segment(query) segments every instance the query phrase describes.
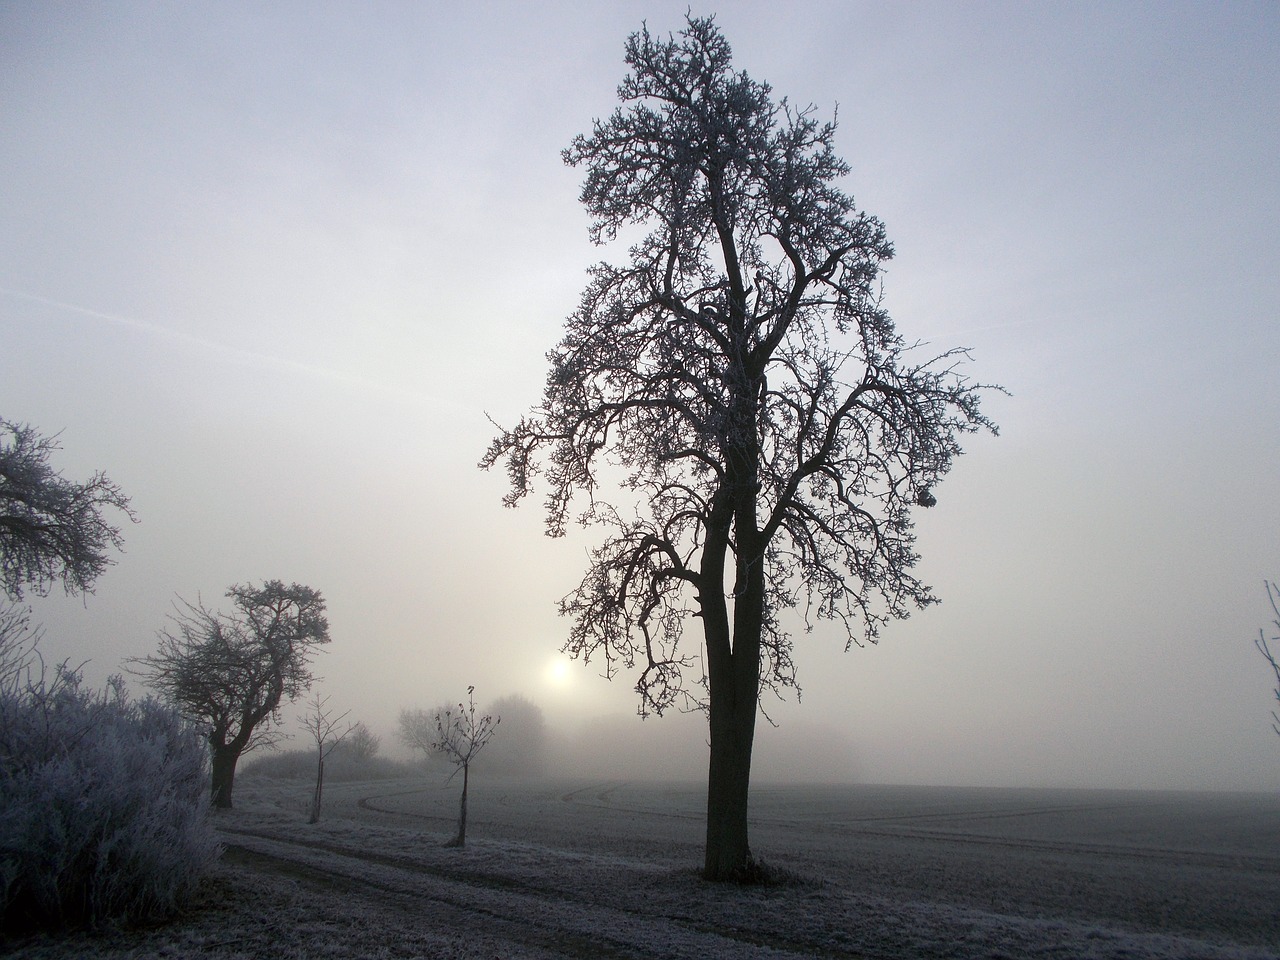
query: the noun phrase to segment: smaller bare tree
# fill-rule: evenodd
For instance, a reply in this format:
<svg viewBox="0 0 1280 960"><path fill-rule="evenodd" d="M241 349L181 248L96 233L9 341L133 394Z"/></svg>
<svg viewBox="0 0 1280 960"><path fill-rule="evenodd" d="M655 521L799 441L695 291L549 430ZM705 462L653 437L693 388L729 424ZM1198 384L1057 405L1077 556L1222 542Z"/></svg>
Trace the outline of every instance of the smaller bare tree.
<svg viewBox="0 0 1280 960"><path fill-rule="evenodd" d="M465 847L469 767L476 756L492 738L502 718L487 714L478 717L474 697L474 686L468 686L468 703L442 709L435 714L435 736L432 747L453 762L454 770L449 779L461 771L463 775L458 834L447 846Z"/></svg>
<svg viewBox="0 0 1280 960"><path fill-rule="evenodd" d="M199 599L195 605L179 600L171 625L159 632L159 650L153 655L128 660L130 671L144 678L149 685L206 731L212 762L212 797L215 808L231 809L236 766L242 754L272 741L282 701L294 701L309 689L315 678L310 669L311 654L330 640L323 596L310 587L273 580L260 586L234 585L227 592L237 611L231 615L209 610Z"/></svg>
<svg viewBox="0 0 1280 960"><path fill-rule="evenodd" d="M1270 640L1280 643L1280 587L1275 582L1263 581L1274 616L1272 623L1277 632ZM1260 630L1255 644L1271 666L1276 678L1275 698L1280 703L1280 664L1269 648L1269 644L1264 631ZM1280 716L1274 709L1272 713L1273 723L1273 729L1280 735Z"/></svg>
<svg viewBox="0 0 1280 960"><path fill-rule="evenodd" d="M317 823L320 817L325 760L336 747L361 724L348 723L339 733L339 726L351 711L347 711L335 718L328 706L329 698L316 692L308 704L308 711L299 718L311 736L317 748L317 766L316 781L308 823Z"/></svg>

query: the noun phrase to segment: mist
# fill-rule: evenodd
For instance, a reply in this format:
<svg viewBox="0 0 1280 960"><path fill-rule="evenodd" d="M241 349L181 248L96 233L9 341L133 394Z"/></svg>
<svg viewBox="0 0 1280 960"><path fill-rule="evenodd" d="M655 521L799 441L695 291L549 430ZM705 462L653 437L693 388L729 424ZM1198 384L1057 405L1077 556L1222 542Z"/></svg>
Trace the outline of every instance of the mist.
<svg viewBox="0 0 1280 960"><path fill-rule="evenodd" d="M589 245L576 172L562 166L559 150L615 106L623 38L646 18L656 32L679 28L686 4L332 8L319 15L302 6L155 7L124 2L107 8L10 5L0 12L0 221L0 415L60 436L54 466L72 479L103 470L129 495L140 520L91 596L31 598L46 661L81 663L95 685L151 649L177 597L218 605L229 585L278 578L322 591L334 640L316 659L317 689L378 733L392 753L398 711L456 701L473 684L481 705L518 693L544 713L548 771L591 778L705 781L707 722L697 713L638 718L633 673L562 657L568 626L555 607L584 574L591 534L546 538L539 503L504 510L505 477L475 469L498 423L513 423L541 394L546 360L601 251ZM897 253L884 278L885 303L906 339L973 349L972 376L1011 389L987 404L1002 436L973 438L918 523L919 571L943 601L885 629L878 644L846 651L838 631L792 623L801 694L762 702L753 781L1276 791L1280 786L1280 741L1270 727L1272 677L1252 643L1269 616L1262 581L1280 576L1275 465L1280 458L1280 271L1274 268L1280 185L1280 17L1273 6L971 7L809 3L783 19L774 5L746 2L718 16L741 67L841 124L836 139L857 204L883 220ZM295 731L299 703L282 709L285 731Z"/></svg>

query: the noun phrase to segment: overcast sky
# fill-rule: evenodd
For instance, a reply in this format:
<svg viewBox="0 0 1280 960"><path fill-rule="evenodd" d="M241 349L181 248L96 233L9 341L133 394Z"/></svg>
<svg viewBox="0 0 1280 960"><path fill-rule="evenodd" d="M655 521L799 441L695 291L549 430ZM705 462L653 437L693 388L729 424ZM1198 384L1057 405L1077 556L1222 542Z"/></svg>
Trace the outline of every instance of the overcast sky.
<svg viewBox="0 0 1280 960"><path fill-rule="evenodd" d="M140 521L86 603L57 594L35 603L47 659L86 660L94 683L150 650L176 595L216 603L231 583L277 578L313 585L327 597L333 642L318 663L322 692L389 737L398 710L458 697L473 683L481 700L519 691L539 703L564 735L606 753L637 749L681 774L706 761L702 729L683 718L636 721L630 677L608 682L556 653L567 631L554 606L580 579L590 538L546 539L538 500L504 510L505 475L475 469L498 421L507 425L539 399L546 361L594 260L626 252L594 249L561 148L614 106L624 38L646 19L654 32L679 30L687 4L679 3L4 3L0 21L0 415L62 436L55 466L76 480L102 468L131 496ZM885 630L879 646L844 653L833 628L796 637L803 702L774 704L759 734L759 779L790 775L787 754L806 742L807 771L876 782L1264 789L1280 788L1280 738L1269 728L1273 680L1252 642L1269 616L1262 580L1280 577L1280 7L1274 3L1128 4L725 3L717 16L741 69L840 121L836 147L852 166L846 189L885 224L898 253L884 278L887 303L905 337L973 348L972 376L1010 388L987 403L1003 435L973 439L919 524L922 573L943 603Z"/></svg>

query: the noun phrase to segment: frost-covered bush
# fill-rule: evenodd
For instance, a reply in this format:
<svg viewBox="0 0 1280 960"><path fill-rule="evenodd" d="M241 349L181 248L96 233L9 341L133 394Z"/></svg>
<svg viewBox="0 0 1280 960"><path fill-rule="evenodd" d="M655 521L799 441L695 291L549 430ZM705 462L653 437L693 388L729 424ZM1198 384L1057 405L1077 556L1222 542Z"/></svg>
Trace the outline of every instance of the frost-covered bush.
<svg viewBox="0 0 1280 960"><path fill-rule="evenodd" d="M129 701L119 677L100 693L84 688L79 671L59 666L50 680L11 660L0 679L0 904L4 929L9 932L158 917L173 911L191 893L220 853L208 810L206 748L197 731L166 706L152 699Z"/></svg>

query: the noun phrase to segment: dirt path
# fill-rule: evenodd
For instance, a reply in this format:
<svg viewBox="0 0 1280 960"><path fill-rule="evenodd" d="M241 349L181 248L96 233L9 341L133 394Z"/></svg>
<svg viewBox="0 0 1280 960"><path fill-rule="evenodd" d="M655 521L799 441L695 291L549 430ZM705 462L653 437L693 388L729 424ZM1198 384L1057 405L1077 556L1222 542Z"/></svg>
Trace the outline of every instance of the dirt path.
<svg viewBox="0 0 1280 960"><path fill-rule="evenodd" d="M487 941L479 955L511 957L656 958L758 957L783 959L815 956L862 957L834 946L814 944L798 928L790 935L765 928L723 927L697 909L665 913L679 897L654 897L657 886L674 884L691 892L704 885L691 873L669 875L664 871L626 870L609 861L602 866L613 882L606 891L590 877L602 872L601 864L564 862L541 877L493 870L489 856L470 861L465 852L425 847L412 856L352 850L336 843L284 839L257 831L226 830L229 862L255 871L287 877L324 896L335 895L345 900L344 910L395 915L388 925L397 926L397 920L447 931L468 941Z"/></svg>
<svg viewBox="0 0 1280 960"><path fill-rule="evenodd" d="M472 884L451 881L408 868L385 865L371 878L368 860L351 864L353 858L329 853L315 863L304 848L242 836L226 847L226 863L265 877L276 877L298 885L331 920L345 920L347 924L380 931L361 946L373 952L394 950L394 942L411 942L431 931L450 943L450 954L459 957L570 957L617 956L594 948L589 939L539 917L530 922L526 903L518 904L506 897L502 908L495 909Z"/></svg>

